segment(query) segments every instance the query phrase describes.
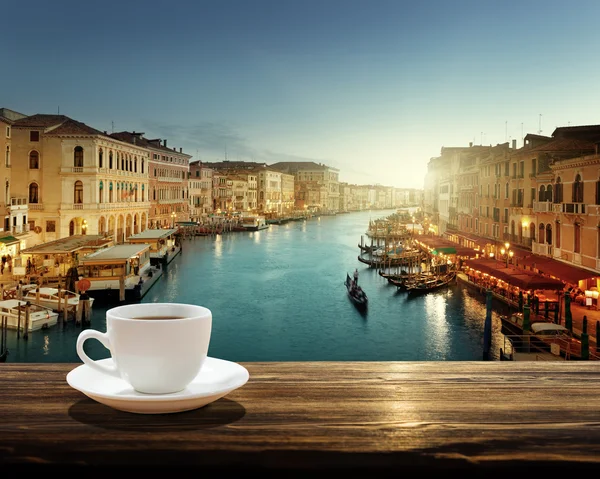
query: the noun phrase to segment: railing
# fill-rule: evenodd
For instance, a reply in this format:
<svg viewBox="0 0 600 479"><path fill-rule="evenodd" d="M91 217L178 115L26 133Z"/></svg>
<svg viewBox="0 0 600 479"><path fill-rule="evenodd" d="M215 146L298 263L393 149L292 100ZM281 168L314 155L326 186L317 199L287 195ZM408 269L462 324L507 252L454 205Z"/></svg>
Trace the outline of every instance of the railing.
<svg viewBox="0 0 600 479"><path fill-rule="evenodd" d="M532 244L532 252L539 255L552 257L553 250L552 245L547 244L543 244L533 241Z"/></svg>
<svg viewBox="0 0 600 479"><path fill-rule="evenodd" d="M534 211L540 213L553 212L553 204L549 201L534 201L533 206Z"/></svg>
<svg viewBox="0 0 600 479"><path fill-rule="evenodd" d="M21 234L29 232L30 230L29 224L25 224L23 225L17 225L12 227L12 233L15 234Z"/></svg>
<svg viewBox="0 0 600 479"><path fill-rule="evenodd" d="M29 210L33 211L37 210L38 211L45 209L44 208L42 203L29 203Z"/></svg>
<svg viewBox="0 0 600 479"><path fill-rule="evenodd" d="M559 203L553 205L553 209L554 213L575 214L586 214L586 203Z"/></svg>

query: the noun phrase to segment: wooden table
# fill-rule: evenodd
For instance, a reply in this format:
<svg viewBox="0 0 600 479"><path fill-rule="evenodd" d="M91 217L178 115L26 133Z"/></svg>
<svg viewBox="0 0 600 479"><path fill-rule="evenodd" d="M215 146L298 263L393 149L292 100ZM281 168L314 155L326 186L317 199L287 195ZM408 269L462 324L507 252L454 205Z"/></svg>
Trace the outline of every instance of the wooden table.
<svg viewBox="0 0 600 479"><path fill-rule="evenodd" d="M580 469L595 469L600 463L600 368L597 362L549 362L302 362L242 363L251 372L248 384L204 408L179 414L141 415L117 411L85 397L66 383L65 376L77 364L0 364L0 475L13 468L18 479L27 471L46 473L57 469L77 472L79 478L114 476L115 471L132 469L142 478L150 476L173 477L170 469L216 470L220 472L244 474L255 471L283 478L295 471L309 476L321 472L366 477L400 477L404 473L422 474L435 473L446 474L455 469L464 474L503 470L506 474L539 477L548 472L570 475Z"/></svg>

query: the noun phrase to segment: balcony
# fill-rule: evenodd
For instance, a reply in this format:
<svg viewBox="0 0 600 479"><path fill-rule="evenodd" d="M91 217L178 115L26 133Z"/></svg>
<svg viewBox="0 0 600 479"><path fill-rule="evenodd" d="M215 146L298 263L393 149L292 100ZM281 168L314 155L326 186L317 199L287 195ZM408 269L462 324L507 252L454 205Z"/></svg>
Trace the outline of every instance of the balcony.
<svg viewBox="0 0 600 479"><path fill-rule="evenodd" d="M39 203L29 203L29 205L28 206L30 211L40 211L44 210L43 204Z"/></svg>
<svg viewBox="0 0 600 479"><path fill-rule="evenodd" d="M552 245L538 243L534 241L532 243L532 252L539 255L544 256L552 257Z"/></svg>
<svg viewBox="0 0 600 479"><path fill-rule="evenodd" d="M12 234L22 234L27 233L30 231L29 224L25 224L21 225L17 225L12 227Z"/></svg>
<svg viewBox="0 0 600 479"><path fill-rule="evenodd" d="M26 197L11 197L10 207L9 207L11 213L18 212L18 211L23 212L28 210L28 202Z"/></svg>
<svg viewBox="0 0 600 479"><path fill-rule="evenodd" d="M586 214L586 203L553 203L553 209L554 213L573 214L580 214L578 215Z"/></svg>
<svg viewBox="0 0 600 479"><path fill-rule="evenodd" d="M553 204L549 201L541 201L543 202L534 201L533 204L533 208L534 212L539 213L546 213L553 212Z"/></svg>

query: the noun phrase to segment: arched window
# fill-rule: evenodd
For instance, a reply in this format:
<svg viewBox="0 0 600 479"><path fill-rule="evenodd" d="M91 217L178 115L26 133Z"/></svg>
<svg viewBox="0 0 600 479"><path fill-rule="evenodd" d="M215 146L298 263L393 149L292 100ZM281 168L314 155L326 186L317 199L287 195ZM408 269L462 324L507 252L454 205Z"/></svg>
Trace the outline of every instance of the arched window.
<svg viewBox="0 0 600 479"><path fill-rule="evenodd" d="M540 244L544 244L545 234L545 227L543 223L540 223L539 225L539 229L538 240Z"/></svg>
<svg viewBox="0 0 600 479"><path fill-rule="evenodd" d="M74 203L77 204L82 204L83 202L83 183L80 181L76 181L74 185Z"/></svg>
<svg viewBox="0 0 600 479"><path fill-rule="evenodd" d="M109 203L113 203L113 184L111 181L109 184Z"/></svg>
<svg viewBox="0 0 600 479"><path fill-rule="evenodd" d="M10 161L10 146L8 146L6 147L5 158L5 165L6 167L10 167L11 166Z"/></svg>
<svg viewBox="0 0 600 479"><path fill-rule="evenodd" d="M555 193L554 198L554 202L557 203L562 203L563 201L563 185L560 177L558 177L554 186Z"/></svg>
<svg viewBox="0 0 600 479"><path fill-rule="evenodd" d="M575 203L583 203L583 184L580 173L575 176L575 180L573 184L572 195L572 202Z"/></svg>
<svg viewBox="0 0 600 479"><path fill-rule="evenodd" d="M111 169L113 169L113 153L111 150L109 153L109 164L108 168Z"/></svg>
<svg viewBox="0 0 600 479"><path fill-rule="evenodd" d="M39 169L39 155L38 151L34 150L32 150L29 155L29 168L32 169Z"/></svg>
<svg viewBox="0 0 600 479"><path fill-rule="evenodd" d="M560 221L557 220L555 223L556 233L556 239L555 244L557 248L560 248L561 246L561 234Z"/></svg>
<svg viewBox="0 0 600 479"><path fill-rule="evenodd" d="M103 182L104 181L100 180L99 185L99 203L103 203L103 199L104 195L103 190Z"/></svg>
<svg viewBox="0 0 600 479"><path fill-rule="evenodd" d="M532 222L530 225L530 230L531 240L534 241L535 241L536 235L536 231L535 224Z"/></svg>
<svg viewBox="0 0 600 479"><path fill-rule="evenodd" d="M120 154L118 151L116 154L116 169L119 170L120 168Z"/></svg>
<svg viewBox="0 0 600 479"><path fill-rule="evenodd" d="M143 175L144 171L144 159L141 159L141 172Z"/></svg>
<svg viewBox="0 0 600 479"><path fill-rule="evenodd" d="M545 201L547 201L552 202L553 196L553 189L551 184L546 186L546 194Z"/></svg>
<svg viewBox="0 0 600 479"><path fill-rule="evenodd" d="M83 148L79 146L76 146L74 150L74 167L83 167Z"/></svg>
<svg viewBox="0 0 600 479"><path fill-rule="evenodd" d="M101 147L99 150L99 168L103 168L103 151Z"/></svg>
<svg viewBox="0 0 600 479"><path fill-rule="evenodd" d="M37 183L31 183L29 186L29 203L37 204L39 200L38 190L39 190Z"/></svg>
<svg viewBox="0 0 600 479"><path fill-rule="evenodd" d="M550 223L546 225L546 242L548 245L552 245L553 244L552 237L552 226Z"/></svg>
<svg viewBox="0 0 600 479"><path fill-rule="evenodd" d="M544 202L546 197L546 189L545 185L540 185L539 190L538 198L539 202Z"/></svg>

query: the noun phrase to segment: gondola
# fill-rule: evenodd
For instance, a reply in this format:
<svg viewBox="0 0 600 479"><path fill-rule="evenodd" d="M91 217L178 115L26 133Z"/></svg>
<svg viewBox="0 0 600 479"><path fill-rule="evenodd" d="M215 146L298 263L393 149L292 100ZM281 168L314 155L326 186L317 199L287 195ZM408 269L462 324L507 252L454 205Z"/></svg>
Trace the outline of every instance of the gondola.
<svg viewBox="0 0 600 479"><path fill-rule="evenodd" d="M440 289L447 286L454 280L456 275L455 272L451 272L444 275L435 277L430 279L421 279L406 285L405 287L409 294L421 294Z"/></svg>
<svg viewBox="0 0 600 479"><path fill-rule="evenodd" d="M357 308L361 309L365 309L368 304L368 298L366 294L359 285L355 285L354 280L351 279L348 272L345 283L347 289L348 295Z"/></svg>

